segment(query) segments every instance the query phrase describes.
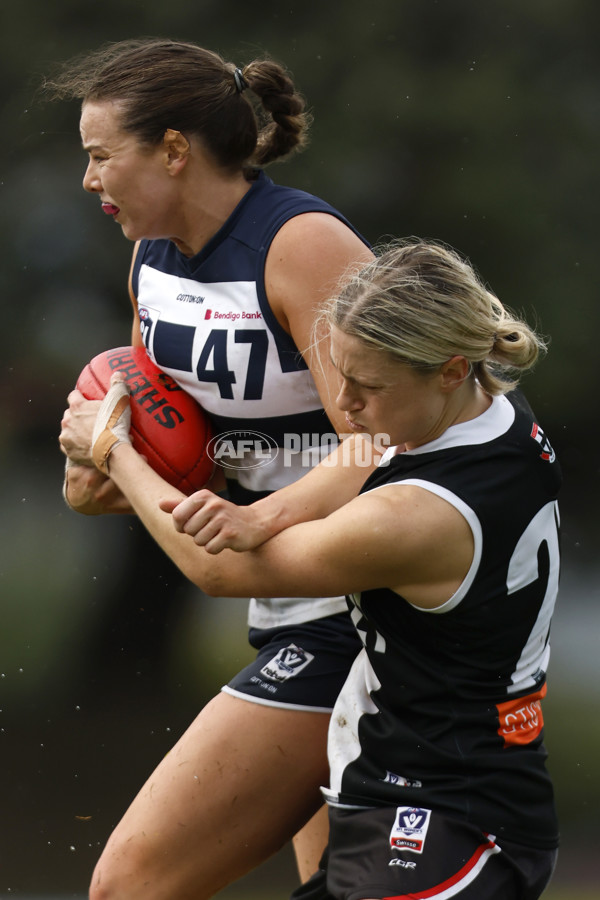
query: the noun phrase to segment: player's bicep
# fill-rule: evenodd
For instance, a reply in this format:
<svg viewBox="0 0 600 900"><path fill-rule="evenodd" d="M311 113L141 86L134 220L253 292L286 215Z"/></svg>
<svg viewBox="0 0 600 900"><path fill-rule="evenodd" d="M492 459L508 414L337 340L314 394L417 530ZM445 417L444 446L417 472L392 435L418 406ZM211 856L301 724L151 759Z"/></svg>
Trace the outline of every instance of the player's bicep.
<svg viewBox="0 0 600 900"><path fill-rule="evenodd" d="M364 267L372 258L372 253L360 238L345 224L333 216L325 213L305 213L292 219L283 226L274 239L268 254L265 271L265 283L269 302L280 324L292 337L310 369L326 411L339 433L345 432L344 418L335 405L338 388L337 378L328 361L328 340L315 342L314 325L315 317L326 299L336 294L350 273Z"/></svg>
<svg viewBox="0 0 600 900"><path fill-rule="evenodd" d="M281 533L246 557L239 572L235 572L235 558L230 569L224 568L225 578L236 577L235 591L252 582L252 593L264 596L332 596L388 587L417 606L434 609L448 600L464 580L473 559L473 541L469 526L463 516L449 503L429 491L413 486L391 485L356 497L325 518L297 525Z"/></svg>

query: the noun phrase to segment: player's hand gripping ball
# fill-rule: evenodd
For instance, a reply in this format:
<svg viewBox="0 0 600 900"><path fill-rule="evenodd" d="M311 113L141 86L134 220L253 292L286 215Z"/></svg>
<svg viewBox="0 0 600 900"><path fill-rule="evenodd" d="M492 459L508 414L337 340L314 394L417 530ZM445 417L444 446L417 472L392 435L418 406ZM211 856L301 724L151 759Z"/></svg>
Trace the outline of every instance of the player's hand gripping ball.
<svg viewBox="0 0 600 900"><path fill-rule="evenodd" d="M147 459L149 465L169 483L187 494L203 487L212 475L214 464L206 450L212 437L210 422L201 407L174 380L155 365L142 347L120 347L103 352L92 359L84 368L78 378L76 387L87 399L102 400L109 388L112 374L117 371L122 372L130 394L131 412L131 437L134 448Z"/></svg>

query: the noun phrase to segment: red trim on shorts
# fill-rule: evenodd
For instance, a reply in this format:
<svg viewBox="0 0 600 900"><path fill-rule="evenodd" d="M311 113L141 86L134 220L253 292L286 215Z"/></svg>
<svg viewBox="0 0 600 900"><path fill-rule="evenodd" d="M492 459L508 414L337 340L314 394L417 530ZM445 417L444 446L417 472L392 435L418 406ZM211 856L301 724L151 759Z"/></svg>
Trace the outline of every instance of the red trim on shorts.
<svg viewBox="0 0 600 900"><path fill-rule="evenodd" d="M502 851L491 839L485 844L480 845L473 855L457 873L438 885L424 891L400 895L387 896L382 900L429 900L429 898L436 898L436 900L446 900L456 895L475 879L491 856Z"/></svg>

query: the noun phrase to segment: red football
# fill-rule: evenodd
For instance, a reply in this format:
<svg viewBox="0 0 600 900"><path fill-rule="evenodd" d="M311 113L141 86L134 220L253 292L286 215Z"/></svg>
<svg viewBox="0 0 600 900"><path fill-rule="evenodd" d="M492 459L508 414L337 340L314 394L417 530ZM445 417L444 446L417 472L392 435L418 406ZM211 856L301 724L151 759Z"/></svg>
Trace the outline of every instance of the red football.
<svg viewBox="0 0 600 900"><path fill-rule="evenodd" d="M204 486L212 474L214 464L206 450L212 436L210 422L201 407L171 377L160 370L148 356L144 348L125 346L106 351L93 358L84 368L78 378L76 387L88 399L102 399L109 387L112 373L116 371L123 372L131 394L131 433L133 446L148 460L149 465L169 483L188 494Z"/></svg>

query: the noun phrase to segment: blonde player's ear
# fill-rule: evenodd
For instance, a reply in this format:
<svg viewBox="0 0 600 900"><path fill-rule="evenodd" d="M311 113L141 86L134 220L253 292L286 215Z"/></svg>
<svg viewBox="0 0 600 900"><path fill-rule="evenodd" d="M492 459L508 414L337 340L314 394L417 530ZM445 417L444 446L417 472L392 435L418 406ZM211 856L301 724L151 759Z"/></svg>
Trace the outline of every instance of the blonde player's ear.
<svg viewBox="0 0 600 900"><path fill-rule="evenodd" d="M457 355L446 361L442 366L440 372L441 383L442 389L449 392L455 390L470 376L472 369L471 365L465 357Z"/></svg>

